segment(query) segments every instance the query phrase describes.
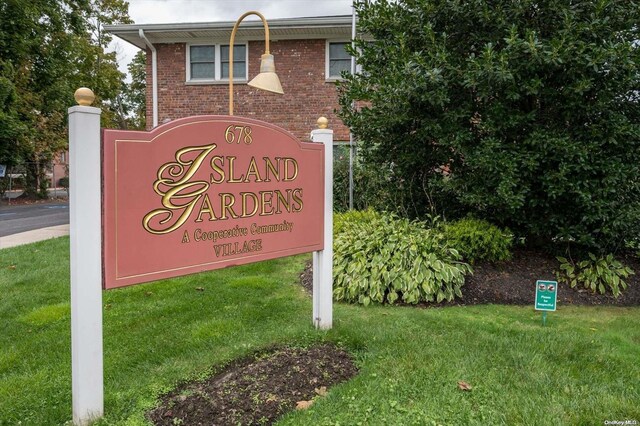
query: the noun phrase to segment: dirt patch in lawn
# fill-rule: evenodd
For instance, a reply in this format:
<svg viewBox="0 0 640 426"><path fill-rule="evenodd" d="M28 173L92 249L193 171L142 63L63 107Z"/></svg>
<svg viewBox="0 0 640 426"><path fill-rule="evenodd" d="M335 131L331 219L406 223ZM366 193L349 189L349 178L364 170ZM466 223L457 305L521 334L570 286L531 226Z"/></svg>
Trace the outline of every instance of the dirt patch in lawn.
<svg viewBox="0 0 640 426"><path fill-rule="evenodd" d="M147 417L156 425L267 425L271 424L282 415L299 407L306 408L317 398L324 396L333 385L346 381L357 374L357 369L348 353L333 345L325 344L307 348L282 348L259 353L247 358L233 362L221 371L206 380L184 384L162 398L159 406L148 413Z"/></svg>
<svg viewBox="0 0 640 426"><path fill-rule="evenodd" d="M543 253L529 250L516 250L511 260L494 264L488 263L482 263L473 266L474 272L472 276L468 276L462 289L463 297L450 302L439 304L421 304L417 306L438 306L492 304L533 305L535 298L535 280L556 280L554 273L558 269L559 263L554 257ZM573 288L561 282L558 286L558 306L567 305L599 305L640 306L640 263L636 257L621 258L623 263L633 269L635 273L627 279L628 288L617 298L609 294L602 295L577 286ZM308 292L312 293L312 269L310 261L300 277L300 283Z"/></svg>

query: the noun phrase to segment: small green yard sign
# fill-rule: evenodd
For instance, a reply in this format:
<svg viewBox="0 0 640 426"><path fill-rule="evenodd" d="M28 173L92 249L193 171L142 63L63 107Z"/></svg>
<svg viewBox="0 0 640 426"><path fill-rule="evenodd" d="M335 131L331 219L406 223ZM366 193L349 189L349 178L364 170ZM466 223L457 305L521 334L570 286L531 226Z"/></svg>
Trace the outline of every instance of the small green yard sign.
<svg viewBox="0 0 640 426"><path fill-rule="evenodd" d="M535 310L543 311L542 314L542 320L543 326L546 326L547 311L556 311L557 289L557 282L553 281L536 280L536 289Z"/></svg>
<svg viewBox="0 0 640 426"><path fill-rule="evenodd" d="M556 311L556 302L558 295L558 283L555 281L547 281L538 280L536 283L536 311Z"/></svg>
<svg viewBox="0 0 640 426"><path fill-rule="evenodd" d="M536 289L535 310L548 311L556 311L557 289L557 282L553 281L549 281L538 280L536 283Z"/></svg>

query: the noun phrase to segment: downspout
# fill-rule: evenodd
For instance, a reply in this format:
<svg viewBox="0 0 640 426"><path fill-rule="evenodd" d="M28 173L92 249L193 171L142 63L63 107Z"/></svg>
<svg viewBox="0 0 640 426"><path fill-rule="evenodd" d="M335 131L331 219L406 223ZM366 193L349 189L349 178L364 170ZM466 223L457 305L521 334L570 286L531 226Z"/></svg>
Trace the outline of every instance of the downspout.
<svg viewBox="0 0 640 426"><path fill-rule="evenodd" d="M349 136L349 210L353 210L354 206L354 136L350 127ZM355 40L357 35L356 28L356 19L355 2L352 5L352 38L351 45L355 50ZM351 56L351 74L356 75L356 61L355 56ZM352 110L355 110L356 102L352 101Z"/></svg>
<svg viewBox="0 0 640 426"><path fill-rule="evenodd" d="M153 126L154 128L158 126L158 96L157 73L157 53L156 49L153 45L148 39L145 35L143 29L139 29L139 35L145 42L145 43L152 53L152 97L153 119Z"/></svg>

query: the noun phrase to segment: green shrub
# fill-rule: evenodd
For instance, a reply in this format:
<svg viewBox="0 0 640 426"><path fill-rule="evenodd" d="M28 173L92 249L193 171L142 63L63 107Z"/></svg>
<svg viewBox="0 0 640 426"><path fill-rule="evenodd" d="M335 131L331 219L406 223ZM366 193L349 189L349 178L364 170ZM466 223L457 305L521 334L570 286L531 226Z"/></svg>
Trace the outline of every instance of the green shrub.
<svg viewBox="0 0 640 426"><path fill-rule="evenodd" d="M381 219L381 214L372 209L362 210L363 211L356 210L352 210L342 213L334 214L334 220L333 225L334 235L337 235L343 232L345 228L349 228L354 226L365 225Z"/></svg>
<svg viewBox="0 0 640 426"><path fill-rule="evenodd" d="M456 250L448 248L444 245L438 232L425 229L420 223L398 218L389 214L382 214L368 211L337 216L338 231L334 243L334 298L338 300L367 305L372 302L392 304L398 300L407 303L452 301L455 296L462 297L461 289L466 274L471 272L471 267L467 264L459 261L460 256ZM357 220L358 215L362 215L364 220Z"/></svg>
<svg viewBox="0 0 640 426"><path fill-rule="evenodd" d="M556 273L558 281L565 282L569 284L572 288L579 284L595 293L597 291L604 295L608 287L616 298L621 294L621 291L627 288L627 284L624 279L635 273L631 269L620 262L614 259L612 253L598 258L593 253L589 253L589 259L576 263L563 257L556 257L560 262L560 270Z"/></svg>
<svg viewBox="0 0 640 426"><path fill-rule="evenodd" d="M354 1L359 30L368 37L358 37L354 48L348 47L363 71L343 78L338 84L339 104L338 115L354 134L363 162L393 178L394 198L415 205L415 215L435 212L429 208L435 203L437 214L453 217L452 207L458 207L548 245L558 240L602 255L616 250L624 237L640 234L640 111L639 102L640 72L640 8L637 1L463 1L459 0L413 1ZM449 203L439 202L428 189L442 186L449 197ZM381 207L396 210L398 202Z"/></svg>
<svg viewBox="0 0 640 426"><path fill-rule="evenodd" d="M333 206L335 212L346 212L349 208L349 149L348 145L334 145L333 182Z"/></svg>
<svg viewBox="0 0 640 426"><path fill-rule="evenodd" d="M59 186L64 188L67 189L69 188L69 177L67 176L60 178L58 182Z"/></svg>
<svg viewBox="0 0 640 426"><path fill-rule="evenodd" d="M636 237L637 238L630 238L626 240L625 239L624 246L625 244L625 249L636 257L640 259L640 239Z"/></svg>
<svg viewBox="0 0 640 426"><path fill-rule="evenodd" d="M506 260L511 257L511 250L513 243L513 238L508 229L504 231L484 220L467 218L453 222L444 224L443 229L444 238L448 245L458 250L464 260L472 264L478 261L487 261L494 262Z"/></svg>
<svg viewBox="0 0 640 426"><path fill-rule="evenodd" d="M399 188L403 186L403 182L395 177L391 169L384 169L363 163L358 153L353 160L353 208L359 210L371 208L379 210L397 211L406 216L412 206L408 206L400 195ZM349 210L349 154L348 145L339 145L334 148L334 212L345 212Z"/></svg>

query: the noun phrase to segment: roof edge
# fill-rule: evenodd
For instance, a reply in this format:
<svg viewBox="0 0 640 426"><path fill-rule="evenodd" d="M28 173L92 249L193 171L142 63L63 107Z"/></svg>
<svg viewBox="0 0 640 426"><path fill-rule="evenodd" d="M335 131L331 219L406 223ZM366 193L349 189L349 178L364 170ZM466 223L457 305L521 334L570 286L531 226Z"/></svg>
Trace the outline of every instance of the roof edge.
<svg viewBox="0 0 640 426"><path fill-rule="evenodd" d="M146 24L127 24L105 25L104 29L109 32L115 34L122 32L133 32L137 33L139 29L145 31L189 31L205 29L230 29L235 25L235 21L217 21L212 22L176 23ZM350 26L352 22L352 15L336 15L334 16L306 17L298 18L278 18L268 20L270 29L295 27L300 28L308 27L311 28L316 28L320 26ZM243 21L243 28L262 27L262 21L260 19Z"/></svg>

